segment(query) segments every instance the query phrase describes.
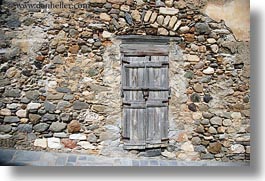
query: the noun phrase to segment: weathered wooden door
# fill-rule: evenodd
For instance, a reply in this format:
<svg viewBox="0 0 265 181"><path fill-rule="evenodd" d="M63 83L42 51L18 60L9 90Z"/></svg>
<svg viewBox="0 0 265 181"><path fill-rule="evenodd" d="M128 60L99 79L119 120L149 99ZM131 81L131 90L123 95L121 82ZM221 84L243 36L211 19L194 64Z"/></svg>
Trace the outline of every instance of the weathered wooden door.
<svg viewBox="0 0 265 181"><path fill-rule="evenodd" d="M123 55L122 60L122 81L123 113L123 122L122 129L123 127L122 135L125 141L124 146L125 149L136 149L157 148L167 146L168 130L168 114L169 88L168 71L169 65L168 60L168 56L154 55L143 55L139 56L131 55Z"/></svg>

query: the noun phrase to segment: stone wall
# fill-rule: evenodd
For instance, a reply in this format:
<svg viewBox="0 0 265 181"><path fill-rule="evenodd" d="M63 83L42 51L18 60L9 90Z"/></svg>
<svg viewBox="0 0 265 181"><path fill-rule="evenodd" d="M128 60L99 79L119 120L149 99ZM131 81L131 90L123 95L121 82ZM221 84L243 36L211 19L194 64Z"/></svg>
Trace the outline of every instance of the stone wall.
<svg viewBox="0 0 265 181"><path fill-rule="evenodd" d="M18 149L45 150L55 150L63 152L79 152L98 155L115 156L128 156L135 157L139 156L138 151L123 151L120 135L121 126L120 69L120 42L115 35L138 35L169 36L181 38L181 42L171 43L170 55L170 85L172 89L172 97L170 101L169 122L169 146L162 153L162 157L169 159L192 160L216 160L220 161L239 160L249 160L250 152L250 109L249 96L250 90L249 83L250 75L249 42L236 40L232 32L223 21L217 22L201 12L207 1L189 1L179 0L153 1L147 2L140 0L80 0L74 2L68 0L63 3L84 3L89 4L89 8L79 9L18 9L11 5L13 1L4 1L1 9L0 52L0 147L10 147ZM51 0L55 3L60 0Z"/></svg>

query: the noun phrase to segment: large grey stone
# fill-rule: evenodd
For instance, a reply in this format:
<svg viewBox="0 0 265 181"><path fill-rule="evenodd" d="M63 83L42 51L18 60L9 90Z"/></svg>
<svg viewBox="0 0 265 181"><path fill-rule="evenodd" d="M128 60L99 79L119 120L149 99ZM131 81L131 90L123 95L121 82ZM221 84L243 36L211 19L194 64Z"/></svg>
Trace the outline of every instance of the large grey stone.
<svg viewBox="0 0 265 181"><path fill-rule="evenodd" d="M213 117L214 115L211 113L207 112L203 112L202 114L204 118L209 119Z"/></svg>
<svg viewBox="0 0 265 181"><path fill-rule="evenodd" d="M89 108L89 104L88 104L84 102L79 101L75 101L73 104L73 109L77 110L88 109Z"/></svg>
<svg viewBox="0 0 265 181"><path fill-rule="evenodd" d="M217 131L214 127L210 126L212 127L209 127L208 132L212 134L216 134L217 132Z"/></svg>
<svg viewBox="0 0 265 181"><path fill-rule="evenodd" d="M66 87L59 87L55 89L57 90L55 91L62 93L70 93L71 91L72 90Z"/></svg>
<svg viewBox="0 0 265 181"><path fill-rule="evenodd" d="M46 131L49 127L49 124L45 123L40 123L38 124L33 127L34 131L38 132L42 132Z"/></svg>
<svg viewBox="0 0 265 181"><path fill-rule="evenodd" d="M224 119L223 124L225 126L230 126L232 123L233 122L229 119Z"/></svg>
<svg viewBox="0 0 265 181"><path fill-rule="evenodd" d="M208 24L204 23L198 23L195 25L195 29L196 33L201 34L209 34L210 32L210 28Z"/></svg>
<svg viewBox="0 0 265 181"><path fill-rule="evenodd" d="M192 144L195 145L200 145L201 143L201 139L198 137L193 137L191 140Z"/></svg>
<svg viewBox="0 0 265 181"><path fill-rule="evenodd" d="M29 119L31 123L32 121L32 124L36 124L40 121L41 117L40 115L36 114L29 114Z"/></svg>
<svg viewBox="0 0 265 181"><path fill-rule="evenodd" d="M20 97L21 93L20 95L21 91L18 89L6 89L3 95L6 97Z"/></svg>
<svg viewBox="0 0 265 181"><path fill-rule="evenodd" d="M7 116L4 118L4 122L9 123L18 123L20 121L18 117L16 116Z"/></svg>
<svg viewBox="0 0 265 181"><path fill-rule="evenodd" d="M222 123L222 118L216 116L210 119L210 123L213 125L220 125L221 127Z"/></svg>
<svg viewBox="0 0 265 181"><path fill-rule="evenodd" d="M54 112L56 109L56 107L53 103L46 101L44 103L44 107L46 111L50 112Z"/></svg>
<svg viewBox="0 0 265 181"><path fill-rule="evenodd" d="M69 34L72 38L73 37L77 36L79 32L75 29L71 29L69 30ZM57 51L58 51L58 50L57 49Z"/></svg>
<svg viewBox="0 0 265 181"><path fill-rule="evenodd" d="M27 105L27 109L30 110L36 110L40 108L41 106L41 104L39 103L30 103Z"/></svg>
<svg viewBox="0 0 265 181"><path fill-rule="evenodd" d="M53 131L54 132L60 132L66 128L67 124L65 123L57 122L53 122L50 127L49 130Z"/></svg>
<svg viewBox="0 0 265 181"><path fill-rule="evenodd" d="M28 98L30 100L37 100L40 94L39 95L39 91L33 90L35 91L27 91L25 94L26 98Z"/></svg>
<svg viewBox="0 0 265 181"><path fill-rule="evenodd" d="M17 131L21 132L28 133L32 132L32 125L26 124L21 124L17 127Z"/></svg>
<svg viewBox="0 0 265 181"><path fill-rule="evenodd" d="M11 16L9 16L6 20L6 24L11 28L16 28L20 26L21 25L21 21L20 23L19 18L13 15Z"/></svg>
<svg viewBox="0 0 265 181"><path fill-rule="evenodd" d="M0 132L8 133L9 132L12 130L12 126L8 125L0 125Z"/></svg>
<svg viewBox="0 0 265 181"><path fill-rule="evenodd" d="M44 121L55 121L56 120L56 116L57 115L48 113L46 114L42 117L43 122Z"/></svg>
<svg viewBox="0 0 265 181"><path fill-rule="evenodd" d="M63 100L69 101L70 100L74 99L74 96L71 94L66 94L65 96L64 94Z"/></svg>
<svg viewBox="0 0 265 181"><path fill-rule="evenodd" d="M61 55L58 55L54 57L52 61L52 63L57 64L63 64L63 59Z"/></svg>
<svg viewBox="0 0 265 181"><path fill-rule="evenodd" d="M56 48L56 49L58 53L64 53L66 51L66 47L62 44L60 45Z"/></svg>
<svg viewBox="0 0 265 181"><path fill-rule="evenodd" d="M62 132L57 132L59 133L54 133L53 136L59 138L68 138L68 135L66 133Z"/></svg>
<svg viewBox="0 0 265 181"><path fill-rule="evenodd" d="M97 137L92 133L87 136L87 140L92 143L96 143L97 141Z"/></svg>
<svg viewBox="0 0 265 181"><path fill-rule="evenodd" d="M64 122L69 122L71 117L72 116L68 113L62 113L60 116L61 120Z"/></svg>
<svg viewBox="0 0 265 181"><path fill-rule="evenodd" d="M64 110L72 105L67 101L59 101L59 103L57 105L56 109L59 110Z"/></svg>
<svg viewBox="0 0 265 181"><path fill-rule="evenodd" d="M15 103L10 103L12 104L7 104L7 106L6 106L8 109L15 110L19 108L20 106L21 108L21 104Z"/></svg>
<svg viewBox="0 0 265 181"><path fill-rule="evenodd" d="M37 137L35 133L28 133L27 136L27 140L31 142L32 141L34 141Z"/></svg>

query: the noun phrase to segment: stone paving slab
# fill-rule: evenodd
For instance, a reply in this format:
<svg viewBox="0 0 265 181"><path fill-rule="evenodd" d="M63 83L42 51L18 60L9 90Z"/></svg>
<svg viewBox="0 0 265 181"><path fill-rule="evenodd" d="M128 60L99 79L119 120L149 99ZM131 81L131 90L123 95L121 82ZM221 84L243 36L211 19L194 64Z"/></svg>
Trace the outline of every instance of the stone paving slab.
<svg viewBox="0 0 265 181"><path fill-rule="evenodd" d="M4 149L0 149L0 166L138 166L198 166L237 166L235 167L244 166L250 166L250 162L228 162L206 161L186 161L170 160L166 160L150 158L141 158L137 159L127 158L112 158L100 156L96 156L80 154L66 153L58 153L48 152L32 151L16 150Z"/></svg>

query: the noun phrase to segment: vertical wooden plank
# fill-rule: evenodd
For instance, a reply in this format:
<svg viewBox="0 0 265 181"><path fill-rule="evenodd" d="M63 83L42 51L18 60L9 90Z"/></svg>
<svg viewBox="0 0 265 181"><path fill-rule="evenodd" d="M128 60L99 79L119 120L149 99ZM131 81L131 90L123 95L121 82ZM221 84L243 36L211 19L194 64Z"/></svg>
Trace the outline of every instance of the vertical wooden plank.
<svg viewBox="0 0 265 181"><path fill-rule="evenodd" d="M138 128L139 142L142 144L146 143L145 142L146 137L145 136L146 129L145 128L145 120L146 122L145 115L145 109L139 109L138 112L139 113L138 116Z"/></svg>
<svg viewBox="0 0 265 181"><path fill-rule="evenodd" d="M162 107L148 107L147 110L148 114L146 122L147 122L147 130L146 136L147 134L147 140L150 144L159 143L161 142L161 137L162 139L161 132L163 119L163 115L162 114L164 113L162 109L164 108Z"/></svg>
<svg viewBox="0 0 265 181"><path fill-rule="evenodd" d="M164 120L163 127L162 131L163 129L162 139L165 140L163 139L168 139L168 133L169 127L168 112L168 107L163 108L165 109L164 112L164 117L163 121Z"/></svg>
<svg viewBox="0 0 265 181"><path fill-rule="evenodd" d="M146 109L147 111L147 120L146 118L147 126L146 130L147 134L146 132L147 137L147 141L150 142L151 142L153 138L152 134L153 136L154 126L154 117L153 113L154 114L152 109L148 108Z"/></svg>
<svg viewBox="0 0 265 181"><path fill-rule="evenodd" d="M133 142L136 138L135 131L135 118L136 120L135 115L135 111L132 109L130 109L130 120L129 118L130 124L130 142L133 143Z"/></svg>
<svg viewBox="0 0 265 181"><path fill-rule="evenodd" d="M131 128L130 131L130 144L132 144L139 145L139 144L143 145L145 142L145 122L145 109L130 109L131 114L130 121Z"/></svg>
<svg viewBox="0 0 265 181"><path fill-rule="evenodd" d="M158 115L159 119L159 125L160 129L159 127L160 136L160 140L164 137L165 131L165 125L166 121L165 118L166 120L165 114L167 113L166 111L166 107L160 107L159 109L158 107L160 114Z"/></svg>
<svg viewBox="0 0 265 181"><path fill-rule="evenodd" d="M129 125L130 121L130 109L126 108L123 108L123 114L122 129L122 136L125 138L129 139L130 137L130 123Z"/></svg>
<svg viewBox="0 0 265 181"><path fill-rule="evenodd" d="M145 72L145 68L138 68L138 80L137 87L145 87L145 78L144 76ZM136 91L137 93L137 97L138 95L137 100L145 101L144 100L143 95L141 90L140 91Z"/></svg>

